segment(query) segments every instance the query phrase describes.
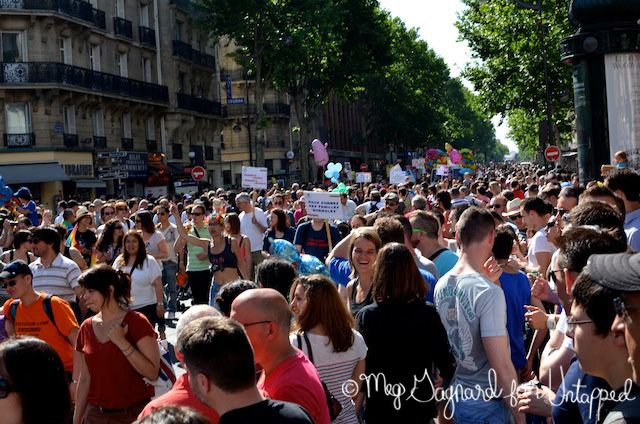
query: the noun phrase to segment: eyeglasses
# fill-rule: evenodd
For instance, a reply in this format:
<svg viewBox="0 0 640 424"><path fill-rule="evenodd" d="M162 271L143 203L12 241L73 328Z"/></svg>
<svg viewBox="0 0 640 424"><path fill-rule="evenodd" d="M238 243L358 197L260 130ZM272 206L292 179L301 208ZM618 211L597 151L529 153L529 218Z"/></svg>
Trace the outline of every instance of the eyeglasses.
<svg viewBox="0 0 640 424"><path fill-rule="evenodd" d="M567 327L567 329L566 327L567 332L574 332L577 326L583 324L591 323L594 321L592 320L574 320L571 318L569 318L566 323Z"/></svg>
<svg viewBox="0 0 640 424"><path fill-rule="evenodd" d="M270 320L265 320L261 321L244 324L242 324L245 328L251 326L255 325L268 323L273 322Z"/></svg>
<svg viewBox="0 0 640 424"><path fill-rule="evenodd" d="M162 212L158 212L157 215L159 216L163 216L167 215L166 213Z"/></svg>
<svg viewBox="0 0 640 424"><path fill-rule="evenodd" d="M386 202L386 205L389 206L396 206L399 204L395 202Z"/></svg>
<svg viewBox="0 0 640 424"><path fill-rule="evenodd" d="M494 205L489 205L488 208L491 209L498 209L496 208L503 209L504 207L504 206L499 204L492 204Z"/></svg>
<svg viewBox="0 0 640 424"><path fill-rule="evenodd" d="M8 397L10 393L15 392L15 390L11 384L10 382L3 378L0 378L0 399L3 399Z"/></svg>
<svg viewBox="0 0 640 424"><path fill-rule="evenodd" d="M558 215L562 217L563 216L568 212L566 209L562 208L554 208L553 211L553 215Z"/></svg>
<svg viewBox="0 0 640 424"><path fill-rule="evenodd" d="M105 211L101 213L106 216L107 215L114 215L115 213L115 211Z"/></svg>
<svg viewBox="0 0 640 424"><path fill-rule="evenodd" d="M621 297L616 297L613 301L616 314L627 321L631 320L630 319L629 314L629 310L640 309L640 305L627 306L624 302Z"/></svg>
<svg viewBox="0 0 640 424"><path fill-rule="evenodd" d="M559 283L563 283L561 284L565 283L559 279L556 275L556 272L564 273L563 272L562 268L557 270L549 270L548 275L549 279L553 280L553 281L556 285L556 287Z"/></svg>
<svg viewBox="0 0 640 424"><path fill-rule="evenodd" d="M14 287L17 283L17 281L15 280L11 280L7 281L4 281L2 284L2 288L5 289L8 287Z"/></svg>
<svg viewBox="0 0 640 424"><path fill-rule="evenodd" d="M204 214L200 212L193 212L192 215L196 216L200 216Z"/></svg>

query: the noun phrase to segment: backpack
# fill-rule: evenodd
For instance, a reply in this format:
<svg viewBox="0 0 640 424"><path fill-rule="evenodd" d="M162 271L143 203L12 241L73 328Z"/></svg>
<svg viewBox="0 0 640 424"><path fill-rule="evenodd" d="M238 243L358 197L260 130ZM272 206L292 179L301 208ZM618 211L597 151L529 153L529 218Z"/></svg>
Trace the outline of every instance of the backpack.
<svg viewBox="0 0 640 424"><path fill-rule="evenodd" d="M52 307L52 299L55 295L47 294L43 300L42 304L45 313L50 322L52 323L62 338L71 344L67 337L62 333L56 323L55 318ZM22 301L19 299L15 299L10 305L9 314L10 320L13 324L16 319L18 307Z"/></svg>
<svg viewBox="0 0 640 424"><path fill-rule="evenodd" d="M378 210L377 202L376 202L372 200L368 203L370 203L369 214L375 212L379 211Z"/></svg>

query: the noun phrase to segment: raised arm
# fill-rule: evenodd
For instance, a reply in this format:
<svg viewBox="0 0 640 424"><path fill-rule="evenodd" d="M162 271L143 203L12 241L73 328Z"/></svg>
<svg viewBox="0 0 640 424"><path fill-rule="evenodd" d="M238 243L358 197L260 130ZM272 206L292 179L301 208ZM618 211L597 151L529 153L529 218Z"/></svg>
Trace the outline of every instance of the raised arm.
<svg viewBox="0 0 640 424"><path fill-rule="evenodd" d="M194 237L196 236L189 235L180 218L177 206L174 204L172 204L170 210L170 211L175 218L176 226L181 238L188 243L195 245L204 249L208 248L210 241L209 239Z"/></svg>

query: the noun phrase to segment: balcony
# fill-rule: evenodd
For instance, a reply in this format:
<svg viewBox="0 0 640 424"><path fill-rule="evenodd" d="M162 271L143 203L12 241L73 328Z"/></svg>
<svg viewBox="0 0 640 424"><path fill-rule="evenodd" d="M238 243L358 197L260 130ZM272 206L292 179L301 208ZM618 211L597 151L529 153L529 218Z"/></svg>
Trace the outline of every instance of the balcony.
<svg viewBox="0 0 640 424"><path fill-rule="evenodd" d="M114 27L114 31L116 35L124 37L129 39L133 39L133 34L132 25L131 21L129 21L123 18L117 17L113 17Z"/></svg>
<svg viewBox="0 0 640 424"><path fill-rule="evenodd" d="M194 11L195 8L191 0L170 0L168 4L174 5L179 9L180 9L186 12L190 12Z"/></svg>
<svg viewBox="0 0 640 424"><path fill-rule="evenodd" d="M148 152L157 152L158 150L158 145L157 140L151 140L147 139L146 142L146 147Z"/></svg>
<svg viewBox="0 0 640 424"><path fill-rule="evenodd" d="M204 156L206 161L210 161L214 160L214 150L213 146L205 145L204 148Z"/></svg>
<svg viewBox="0 0 640 424"><path fill-rule="evenodd" d="M67 133L63 134L63 139L64 147L67 148L78 148L79 146L79 142L78 135L76 134L65 134Z"/></svg>
<svg viewBox="0 0 640 424"><path fill-rule="evenodd" d="M210 100L182 93L177 93L177 107L183 109L189 110L204 114L219 116L221 115L221 104Z"/></svg>
<svg viewBox="0 0 640 424"><path fill-rule="evenodd" d="M93 138L94 148L97 149L106 149L107 147L107 138L103 136L94 136Z"/></svg>
<svg viewBox="0 0 640 424"><path fill-rule="evenodd" d="M249 104L247 109L247 104L232 104L228 105L224 105L223 110L222 117L246 117L248 112L251 115L255 115L257 110L257 109L255 104Z"/></svg>
<svg viewBox="0 0 640 424"><path fill-rule="evenodd" d="M221 69L220 72L220 78L221 82L225 82L228 75L232 81L245 81L245 79L249 81L253 81L253 74L249 73L245 75L246 70L242 69L235 69L231 70Z"/></svg>
<svg viewBox="0 0 640 424"><path fill-rule="evenodd" d="M16 63L0 62L0 84L19 86L27 84L57 84L65 86L76 87L96 92L132 98L145 101L160 103L168 103L168 94L167 87L106 73L98 72L87 69L61 63L49 62L30 62Z"/></svg>
<svg viewBox="0 0 640 424"><path fill-rule="evenodd" d="M127 138L123 137L122 139L121 137L121 146L122 150L129 151L134 149L134 143L132 138Z"/></svg>
<svg viewBox="0 0 640 424"><path fill-rule="evenodd" d="M154 29L142 26L138 26L139 34L139 40L141 44L151 47L156 48L156 35Z"/></svg>
<svg viewBox="0 0 640 424"><path fill-rule="evenodd" d="M4 146L11 148L15 148L35 146L36 137L34 133L13 134L6 134L6 132L3 136L4 140Z"/></svg>
<svg viewBox="0 0 640 424"><path fill-rule="evenodd" d="M53 11L74 18L84 21L101 29L106 29L105 16L105 12L101 10L92 7L90 3L79 0L0 0L0 9L14 9L34 11Z"/></svg>
<svg viewBox="0 0 640 424"><path fill-rule="evenodd" d="M283 115L290 116L291 109L290 105L282 103L265 103L263 106L265 111L267 115Z"/></svg>
<svg viewBox="0 0 640 424"><path fill-rule="evenodd" d="M182 144L172 144L172 158L175 159L182 159L183 157Z"/></svg>
<svg viewBox="0 0 640 424"><path fill-rule="evenodd" d="M172 40L173 51L173 55L193 62L199 65L210 68L215 69L215 58L211 55L201 52L195 49L189 44L182 41L176 40Z"/></svg>

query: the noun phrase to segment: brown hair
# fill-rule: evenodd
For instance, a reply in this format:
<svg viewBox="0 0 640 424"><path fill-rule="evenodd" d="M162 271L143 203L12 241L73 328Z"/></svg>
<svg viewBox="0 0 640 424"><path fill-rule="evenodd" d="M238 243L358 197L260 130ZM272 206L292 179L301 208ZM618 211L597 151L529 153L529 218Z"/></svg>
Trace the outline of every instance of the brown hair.
<svg viewBox="0 0 640 424"><path fill-rule="evenodd" d="M240 234L241 230L240 221L237 213L229 213L224 216L225 222L229 224L231 234L228 235L236 235Z"/></svg>
<svg viewBox="0 0 640 424"><path fill-rule="evenodd" d="M135 237L138 241L138 251L133 265L131 269L131 273L137 267L142 270L144 262L146 259L146 249L144 241L140 233L136 230L130 230L123 236L122 247L122 257L120 261L120 266L126 266L128 263L130 258L129 254L126 249L126 242L129 237Z"/></svg>
<svg viewBox="0 0 640 424"><path fill-rule="evenodd" d="M306 306L304 310L295 321L293 326L295 331L308 331L318 325L322 325L327 334L335 352L345 352L354 344L354 336L353 332L354 320L342 300L334 283L324 275L312 275L310 276L302 276L294 280L290 293L291 299L298 285L302 285L305 289Z"/></svg>
<svg viewBox="0 0 640 424"><path fill-rule="evenodd" d="M378 234L373 228L369 227L365 227L356 229L350 243L349 248L349 263L353 274L357 276L357 272L353 260L353 251L356 241L361 238L367 240L371 242L375 245L376 252L378 252L382 246L382 242Z"/></svg>
<svg viewBox="0 0 640 424"><path fill-rule="evenodd" d="M283 232L288 228L288 218L284 211L280 209L276 208L270 212L277 216L277 220L276 227L277 230Z"/></svg>
<svg viewBox="0 0 640 424"><path fill-rule="evenodd" d="M412 301L423 301L427 293L427 288L424 280L418 269L412 254L404 244L396 243L389 243L382 248L379 252L374 269L372 285L372 294L375 301L379 303L386 302L408 303Z"/></svg>
<svg viewBox="0 0 640 424"><path fill-rule="evenodd" d="M94 290L100 293L105 299L105 303L109 303L110 299L109 287L113 286L113 298L122 307L127 308L131 301L131 280L129 274L122 271L116 271L110 266L106 264L102 264L85 271L78 280L81 287Z"/></svg>
<svg viewBox="0 0 640 424"><path fill-rule="evenodd" d="M462 213L457 224L457 233L461 246L467 246L473 243L481 242L490 234L495 231L495 222L493 217L489 211L476 207L470 207Z"/></svg>

